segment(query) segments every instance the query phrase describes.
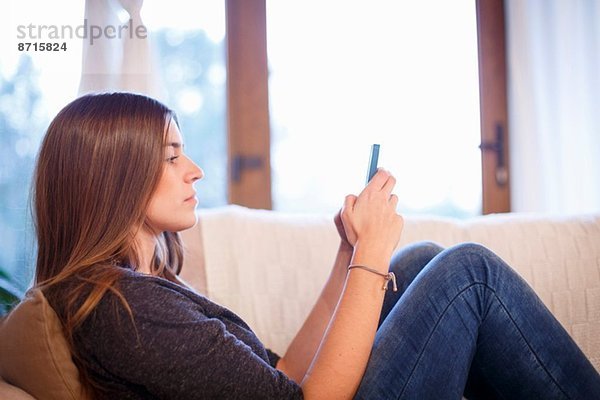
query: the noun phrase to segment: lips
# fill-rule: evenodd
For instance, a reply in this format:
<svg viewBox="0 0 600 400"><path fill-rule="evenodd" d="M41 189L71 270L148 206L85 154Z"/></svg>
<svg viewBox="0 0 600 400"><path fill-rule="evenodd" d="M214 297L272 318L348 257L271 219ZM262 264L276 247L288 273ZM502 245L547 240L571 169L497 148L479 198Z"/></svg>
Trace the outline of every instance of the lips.
<svg viewBox="0 0 600 400"><path fill-rule="evenodd" d="M196 194L194 191L194 193L184 200L184 201L188 202L186 201L189 201L193 199L195 199Z"/></svg>

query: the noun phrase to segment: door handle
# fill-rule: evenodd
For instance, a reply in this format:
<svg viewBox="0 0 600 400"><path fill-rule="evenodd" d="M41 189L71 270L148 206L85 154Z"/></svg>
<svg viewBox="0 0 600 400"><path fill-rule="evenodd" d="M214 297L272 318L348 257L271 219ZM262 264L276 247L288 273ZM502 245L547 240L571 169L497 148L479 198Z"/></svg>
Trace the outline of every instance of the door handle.
<svg viewBox="0 0 600 400"><path fill-rule="evenodd" d="M506 153L504 143L504 128L501 123L497 123L495 127L496 129L495 140L492 142L482 142L478 147L483 151L492 151L496 153L496 158L495 179L498 186L503 186L507 184L508 180L508 170L506 166L506 158L505 160Z"/></svg>
<svg viewBox="0 0 600 400"><path fill-rule="evenodd" d="M234 182L240 182L242 173L245 170L260 169L263 165L263 161L262 157L258 156L251 156L237 155L232 159L231 168L231 180Z"/></svg>

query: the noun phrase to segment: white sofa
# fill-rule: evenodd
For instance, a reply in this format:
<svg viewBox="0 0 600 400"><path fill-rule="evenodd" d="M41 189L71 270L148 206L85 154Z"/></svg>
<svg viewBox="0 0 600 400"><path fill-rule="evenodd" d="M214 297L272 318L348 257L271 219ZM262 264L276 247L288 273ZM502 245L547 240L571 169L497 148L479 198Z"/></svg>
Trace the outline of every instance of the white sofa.
<svg viewBox="0 0 600 400"><path fill-rule="evenodd" d="M237 206L198 211L200 223L183 234L187 256L181 276L200 292L233 310L247 322L268 347L282 354L312 307L329 273L339 241L332 219L334 215L295 214L249 209ZM566 217L509 214L486 216L463 220L434 217L405 216L405 229L399 246L422 240L431 240L445 246L467 241L478 242L492 249L512 265L531 285L583 350L596 368L600 372L600 215L585 215ZM66 399L79 400L77 371L72 363L57 320L42 303L27 309L29 314L21 313L20 322L28 325L32 348L23 350L27 357L18 357L20 367L24 368L22 386L39 399ZM0 378L0 399L28 400L34 397ZM0 332L13 329L12 337L15 344L23 336L18 324L3 324L0 320ZM19 351L8 342L0 341L0 348L14 360ZM30 363L43 376L31 379ZM0 358L0 367L9 367L4 360Z"/></svg>
<svg viewBox="0 0 600 400"><path fill-rule="evenodd" d="M266 345L282 355L318 296L332 266L339 241L333 222L333 215L297 214L248 209L238 206L226 207L198 211L200 224L182 234L188 253L181 276L199 291L215 301L233 310L247 322ZM467 241L481 243L494 251L515 268L534 289L583 350L596 368L600 372L600 215L584 215L565 217L517 214L498 214L462 220L436 217L407 216L400 246L420 240L431 240L445 246Z"/></svg>

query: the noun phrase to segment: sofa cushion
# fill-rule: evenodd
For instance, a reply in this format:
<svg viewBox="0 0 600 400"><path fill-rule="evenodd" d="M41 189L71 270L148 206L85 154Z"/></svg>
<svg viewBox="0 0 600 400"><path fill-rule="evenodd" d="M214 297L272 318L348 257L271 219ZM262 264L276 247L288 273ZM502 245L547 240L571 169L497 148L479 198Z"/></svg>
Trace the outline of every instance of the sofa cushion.
<svg viewBox="0 0 600 400"><path fill-rule="evenodd" d="M48 399L81 399L81 387L78 370L72 360L68 345L63 333L59 319L39 289L35 289L30 292L0 324L0 376L7 382L22 389L37 399L41 400Z"/></svg>

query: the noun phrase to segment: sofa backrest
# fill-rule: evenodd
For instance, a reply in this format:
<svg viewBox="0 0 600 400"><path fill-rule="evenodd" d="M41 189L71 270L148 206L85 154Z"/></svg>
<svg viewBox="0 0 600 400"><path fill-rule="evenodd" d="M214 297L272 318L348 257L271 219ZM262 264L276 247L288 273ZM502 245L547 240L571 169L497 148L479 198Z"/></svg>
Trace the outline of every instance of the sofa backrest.
<svg viewBox="0 0 600 400"><path fill-rule="evenodd" d="M339 241L331 215L296 214L250 209L238 206L199 210L199 225L186 233L184 239L188 249L196 253L196 262L185 261L182 275L190 284L213 300L231 309L243 318L267 346L280 353L284 352L317 298L331 269ZM416 241L429 240L448 246L462 242L477 242L489 247L510 264L533 288L600 372L600 239L600 215L558 217L518 214L497 214L462 220L448 218L407 216L400 247ZM203 254L202 265L197 262L198 254Z"/></svg>

